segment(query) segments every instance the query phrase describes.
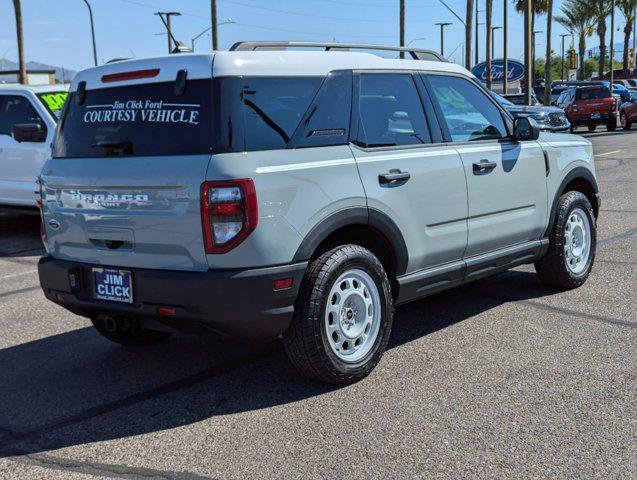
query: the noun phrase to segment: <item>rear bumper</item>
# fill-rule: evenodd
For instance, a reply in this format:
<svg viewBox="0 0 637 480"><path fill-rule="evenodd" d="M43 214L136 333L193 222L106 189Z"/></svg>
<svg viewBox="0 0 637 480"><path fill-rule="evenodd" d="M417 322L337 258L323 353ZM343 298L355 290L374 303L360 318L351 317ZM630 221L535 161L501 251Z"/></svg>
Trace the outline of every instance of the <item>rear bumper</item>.
<svg viewBox="0 0 637 480"><path fill-rule="evenodd" d="M605 125L609 123L616 118L615 112L614 114L609 112L600 114L600 118L591 118L591 114L581 115L573 115L568 117L571 126L594 125Z"/></svg>
<svg viewBox="0 0 637 480"><path fill-rule="evenodd" d="M55 303L78 315L89 317L102 314L134 318L142 322L158 323L170 329L191 332L197 332L209 330L228 336L253 339L273 339L284 331L292 319L294 304L307 262L281 266L244 270L212 270L205 272L190 272L124 268L132 272L133 280L133 305L92 299L93 285L92 267L103 266L55 259L49 256L40 258L38 266L40 283L46 297ZM273 287L274 279L293 278L293 283L290 289L274 291ZM156 313L159 306L174 309L175 316L161 316Z"/></svg>

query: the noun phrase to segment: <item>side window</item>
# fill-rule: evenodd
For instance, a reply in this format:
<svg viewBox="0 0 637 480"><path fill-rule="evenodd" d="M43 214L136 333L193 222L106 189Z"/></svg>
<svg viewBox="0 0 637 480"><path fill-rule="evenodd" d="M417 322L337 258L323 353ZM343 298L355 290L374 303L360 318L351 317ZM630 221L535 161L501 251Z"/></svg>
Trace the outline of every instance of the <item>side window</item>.
<svg viewBox="0 0 637 480"><path fill-rule="evenodd" d="M244 114L245 130L245 146L247 151L282 149L286 148L291 138L315 96L318 89L324 77L291 77L254 77L245 79L241 93Z"/></svg>
<svg viewBox="0 0 637 480"><path fill-rule="evenodd" d="M414 145L431 143L431 139L419 94L411 74L361 74L359 83L358 108L359 112L357 142L366 147Z"/></svg>
<svg viewBox="0 0 637 480"><path fill-rule="evenodd" d="M14 125L24 123L36 123L41 125L45 129L45 124L30 102L26 97L16 95L0 96L0 134L11 135L13 130Z"/></svg>
<svg viewBox="0 0 637 480"><path fill-rule="evenodd" d="M349 138L349 132L351 108L352 84L352 72L339 72L328 75L317 96L316 100L300 126L301 130L296 147L311 147L348 144Z"/></svg>
<svg viewBox="0 0 637 480"><path fill-rule="evenodd" d="M436 96L445 119L453 142L461 142L485 140L495 140L506 137L508 135L502 115L500 111L484 92L479 89L473 82L459 77L440 75L428 75L428 79Z"/></svg>

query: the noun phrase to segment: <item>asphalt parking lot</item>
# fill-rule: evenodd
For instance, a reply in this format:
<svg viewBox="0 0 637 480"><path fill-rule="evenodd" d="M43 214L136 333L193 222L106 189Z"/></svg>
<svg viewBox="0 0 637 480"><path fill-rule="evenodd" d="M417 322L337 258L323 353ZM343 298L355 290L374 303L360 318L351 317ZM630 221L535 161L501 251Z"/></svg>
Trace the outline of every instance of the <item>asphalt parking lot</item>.
<svg viewBox="0 0 637 480"><path fill-rule="evenodd" d="M225 478L637 478L637 248L637 131L611 134L602 131L587 135L594 143L603 202L598 225L598 251L594 269L585 287L564 293L541 287L531 267L525 267L399 308L390 347L378 368L363 382L341 389L312 384L297 376L286 361L280 344L248 347L208 337L175 336L165 345L134 350L111 344L94 331L89 322L46 301L39 288L35 263L41 253L37 219L0 215L0 478Z"/></svg>

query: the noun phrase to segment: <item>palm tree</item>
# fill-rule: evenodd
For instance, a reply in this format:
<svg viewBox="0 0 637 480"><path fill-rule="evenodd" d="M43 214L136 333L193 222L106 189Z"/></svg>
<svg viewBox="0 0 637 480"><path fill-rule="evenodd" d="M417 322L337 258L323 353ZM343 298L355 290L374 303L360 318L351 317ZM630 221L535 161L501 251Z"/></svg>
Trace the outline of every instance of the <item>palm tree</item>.
<svg viewBox="0 0 637 480"><path fill-rule="evenodd" d="M551 103L552 75L552 62L551 39L551 34L553 18L553 0L548 0L547 5L547 15L546 38L546 49L545 72L545 85L544 104L549 107Z"/></svg>
<svg viewBox="0 0 637 480"><path fill-rule="evenodd" d="M533 0L533 6L531 14L531 32L535 32L535 24L536 16L544 14L547 12L548 0ZM520 14L524 15L526 7L526 0L513 0L515 5L516 12ZM535 80L535 58L531 59L532 70L531 74L533 83ZM533 45L532 50L534 57L535 55L535 45ZM535 38L535 34L531 37Z"/></svg>
<svg viewBox="0 0 637 480"><path fill-rule="evenodd" d="M586 48L586 39L593 34L595 25L594 15L585 0L567 0L561 5L562 16L558 16L554 19L569 31L576 33L578 37L578 52L580 60L579 65L578 79L583 81L585 74L584 59Z"/></svg>
<svg viewBox="0 0 637 480"><path fill-rule="evenodd" d="M22 84L27 84L28 80L24 58L23 32L22 25L22 17L20 0L13 0L14 9L15 13L16 24L17 42L18 49L19 69L19 82Z"/></svg>
<svg viewBox="0 0 637 480"><path fill-rule="evenodd" d="M631 34L635 20L635 10L637 7L637 0L619 0L618 5L619 8L625 18L626 22L624 29L623 63L623 69L628 71L629 65L629 52L630 48L629 46Z"/></svg>
<svg viewBox="0 0 637 480"><path fill-rule="evenodd" d="M594 16L596 27L596 32L599 38L599 58L598 75L600 78L604 76L605 71L606 53L607 48L605 39L607 30L606 18L610 15L612 7L610 0L585 0Z"/></svg>
<svg viewBox="0 0 637 480"><path fill-rule="evenodd" d="M467 0L466 5L466 15L465 42L465 66L467 69L471 69L471 65L472 57L471 53L472 37L473 13L474 5L473 0Z"/></svg>

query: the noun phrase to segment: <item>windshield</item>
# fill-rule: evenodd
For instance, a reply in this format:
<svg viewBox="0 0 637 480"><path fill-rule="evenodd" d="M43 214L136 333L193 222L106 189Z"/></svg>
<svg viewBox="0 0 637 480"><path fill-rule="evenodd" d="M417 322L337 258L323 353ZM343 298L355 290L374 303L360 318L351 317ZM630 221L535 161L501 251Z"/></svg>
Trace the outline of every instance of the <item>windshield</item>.
<svg viewBox="0 0 637 480"><path fill-rule="evenodd" d="M179 155L211 153L213 142L211 132L212 117L211 104L212 79L189 80L182 95L175 93L175 81L87 90L84 102L80 105L77 100L77 93L71 93L54 141L54 157L78 157Z"/></svg>
<svg viewBox="0 0 637 480"><path fill-rule="evenodd" d="M68 95L68 91L58 91L54 92L39 93L36 95L40 101L51 114L56 122L60 118L65 101Z"/></svg>
<svg viewBox="0 0 637 480"><path fill-rule="evenodd" d="M584 100L603 99L611 97L610 90L605 87L598 87L595 88L578 89L576 95L576 100Z"/></svg>

